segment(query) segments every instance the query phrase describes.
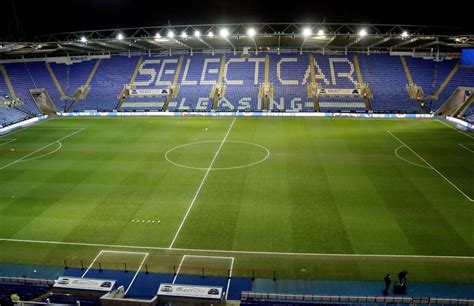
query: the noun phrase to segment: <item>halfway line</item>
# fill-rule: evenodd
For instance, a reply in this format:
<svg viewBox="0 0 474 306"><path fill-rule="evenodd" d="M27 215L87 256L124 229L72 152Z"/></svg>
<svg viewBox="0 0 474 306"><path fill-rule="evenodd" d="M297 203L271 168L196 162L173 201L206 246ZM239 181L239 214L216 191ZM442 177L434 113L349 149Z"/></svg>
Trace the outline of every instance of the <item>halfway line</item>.
<svg viewBox="0 0 474 306"><path fill-rule="evenodd" d="M203 186L214 163L230 132L235 122L237 117L234 117L234 118L221 142L221 143L212 160L209 166L206 171L204 176L191 202L179 227L169 247L171 249L174 245L186 220Z"/></svg>

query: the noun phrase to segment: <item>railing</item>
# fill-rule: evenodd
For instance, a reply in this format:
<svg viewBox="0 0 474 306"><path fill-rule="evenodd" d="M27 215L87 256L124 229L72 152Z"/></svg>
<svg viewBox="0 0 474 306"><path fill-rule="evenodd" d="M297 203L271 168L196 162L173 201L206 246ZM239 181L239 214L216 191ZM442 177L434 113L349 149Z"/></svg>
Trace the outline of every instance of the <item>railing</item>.
<svg viewBox="0 0 474 306"><path fill-rule="evenodd" d="M242 301L280 301L285 302L289 301L296 302L307 302L330 303L364 303L371 304L369 303L385 304L389 303L394 304L408 304L412 305L419 304L430 304L453 305L474 305L474 299L454 299L444 298L422 297L395 297L373 296L349 296L298 294L283 294L269 293L247 292L242 292L241 297Z"/></svg>

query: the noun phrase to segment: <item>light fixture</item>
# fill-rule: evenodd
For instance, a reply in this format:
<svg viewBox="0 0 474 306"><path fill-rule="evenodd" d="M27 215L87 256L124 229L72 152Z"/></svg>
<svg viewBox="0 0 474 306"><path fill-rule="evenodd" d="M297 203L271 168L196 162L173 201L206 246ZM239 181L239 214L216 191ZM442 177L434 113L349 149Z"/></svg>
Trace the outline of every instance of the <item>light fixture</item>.
<svg viewBox="0 0 474 306"><path fill-rule="evenodd" d="M306 37L310 36L311 34L311 29L309 28L304 28L303 31L303 36Z"/></svg>
<svg viewBox="0 0 474 306"><path fill-rule="evenodd" d="M254 37L256 34L256 30L252 28L248 29L247 33L250 37Z"/></svg>
<svg viewBox="0 0 474 306"><path fill-rule="evenodd" d="M196 37L200 37L201 35L200 31L196 30L194 33L195 38Z"/></svg>
<svg viewBox="0 0 474 306"><path fill-rule="evenodd" d="M83 35L80 39L80 42L85 43L87 42L87 38L84 36Z"/></svg>
<svg viewBox="0 0 474 306"><path fill-rule="evenodd" d="M368 34L366 29L361 29L358 34L359 34L360 37L363 37L367 35Z"/></svg>
<svg viewBox="0 0 474 306"><path fill-rule="evenodd" d="M406 31L404 31L401 35L402 38L405 38L409 36L408 32Z"/></svg>
<svg viewBox="0 0 474 306"><path fill-rule="evenodd" d="M319 29L317 35L320 36L324 36L325 34L324 30L323 29Z"/></svg>
<svg viewBox="0 0 474 306"><path fill-rule="evenodd" d="M174 38L174 34L171 30L167 33L167 37L172 38Z"/></svg>
<svg viewBox="0 0 474 306"><path fill-rule="evenodd" d="M160 33L156 33L155 35L155 39L160 39L161 37Z"/></svg>
<svg viewBox="0 0 474 306"><path fill-rule="evenodd" d="M123 40L124 39L124 35L122 33L118 33L116 37L118 40Z"/></svg>
<svg viewBox="0 0 474 306"><path fill-rule="evenodd" d="M225 29L221 29L220 32L220 36L224 37L222 38L227 38L229 36L229 32L228 30L224 28Z"/></svg>
<svg viewBox="0 0 474 306"><path fill-rule="evenodd" d="M186 32L182 32L181 35L182 38L187 38L187 33Z"/></svg>
<svg viewBox="0 0 474 306"><path fill-rule="evenodd" d="M211 30L208 34L209 37L214 37L214 34Z"/></svg>

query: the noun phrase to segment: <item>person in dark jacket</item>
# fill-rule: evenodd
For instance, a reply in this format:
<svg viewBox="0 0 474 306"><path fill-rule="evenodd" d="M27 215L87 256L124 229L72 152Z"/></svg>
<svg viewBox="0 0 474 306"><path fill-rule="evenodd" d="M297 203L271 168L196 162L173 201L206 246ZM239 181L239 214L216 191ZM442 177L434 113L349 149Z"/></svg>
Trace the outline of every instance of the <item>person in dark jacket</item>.
<svg viewBox="0 0 474 306"><path fill-rule="evenodd" d="M392 279L391 274L387 274L384 278L385 286L385 290L383 292L384 295L387 295L392 282Z"/></svg>
<svg viewBox="0 0 474 306"><path fill-rule="evenodd" d="M398 273L398 274L399 283L402 285L406 285L407 279L406 275L407 277L408 272L407 270L403 270Z"/></svg>

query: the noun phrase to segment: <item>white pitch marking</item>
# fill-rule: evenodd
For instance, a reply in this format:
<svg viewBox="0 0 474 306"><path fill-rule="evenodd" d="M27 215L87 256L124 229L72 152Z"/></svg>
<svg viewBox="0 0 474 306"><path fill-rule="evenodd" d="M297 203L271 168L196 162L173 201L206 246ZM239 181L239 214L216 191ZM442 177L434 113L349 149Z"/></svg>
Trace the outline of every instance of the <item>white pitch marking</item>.
<svg viewBox="0 0 474 306"><path fill-rule="evenodd" d="M85 278L84 277L93 266L94 264L101 255L103 252L103 250L101 250L93 260L91 264L90 264L86 270L82 275L81 278Z"/></svg>
<svg viewBox="0 0 474 306"><path fill-rule="evenodd" d="M251 145L258 147L266 151L266 156L259 160L255 162L238 166L228 167L212 168L211 171L226 170L232 170L244 168L256 165L261 163L268 159L270 155L269 149L264 146L257 144L249 142L241 141L227 141L227 143L239 143ZM165 159L172 164L179 167L196 170L207 170L207 168L201 167L194 167L181 164L177 163L173 161L168 157L169 153L170 153L177 149L198 144L220 142L218 141L212 140L210 141L202 141L190 143L185 144L174 147L168 150L165 154Z"/></svg>
<svg viewBox="0 0 474 306"><path fill-rule="evenodd" d="M14 164L22 161L33 155L38 152L52 145L70 137L84 130L83 128L80 129L66 136L47 145L43 146L43 147L20 158L2 167L0 167L0 170L2 170Z"/></svg>
<svg viewBox="0 0 474 306"><path fill-rule="evenodd" d="M398 154L399 149L403 148L406 146L402 145L397 148L396 148L394 152L397 157L401 160L413 165L424 168L432 170L431 169L431 168L425 165L421 165L408 160L402 157Z"/></svg>
<svg viewBox="0 0 474 306"><path fill-rule="evenodd" d="M434 121L436 121L439 122L452 129L472 139L474 139L474 137L456 128L451 125L444 122L438 119Z"/></svg>
<svg viewBox="0 0 474 306"><path fill-rule="evenodd" d="M17 139L9 139L11 140L5 139L8 140L7 142L3 143L0 144L0 146L3 146L8 144L16 140Z"/></svg>
<svg viewBox="0 0 474 306"><path fill-rule="evenodd" d="M474 260L474 256L460 256L438 255L431 255L387 254L370 254L330 253L306 253L284 252L252 251L232 250L204 249L177 248L142 246L121 245L90 243L72 242L58 241L36 240L5 238L0 238L0 241L7 242L44 244L95 247L119 248L145 250L157 250L179 252L191 252L210 253L233 254L265 255L292 256L317 257L363 257L386 258L409 258L432 259L455 259Z"/></svg>
<svg viewBox="0 0 474 306"><path fill-rule="evenodd" d="M58 148L52 151L41 155L26 159L21 160L20 162L24 162L31 161L37 159L53 154L62 149L62 143L58 141L57 144L59 144Z"/></svg>
<svg viewBox="0 0 474 306"><path fill-rule="evenodd" d="M187 255L183 255L181 260L178 266L178 268L176 272L176 274L173 279L172 284L175 284L177 278L180 272L182 266Z"/></svg>
<svg viewBox="0 0 474 306"><path fill-rule="evenodd" d="M169 248L172 248L179 235L180 232L196 200L211 170L213 165L229 134L235 122L237 117L234 117L223 139L210 164L193 198L177 231L173 238Z"/></svg>
<svg viewBox="0 0 474 306"><path fill-rule="evenodd" d="M231 264L230 265L229 275L226 288L226 294L225 298L227 301L227 298L230 286L234 264L235 257L214 256L196 255L183 255L175 275L173 279L172 284L175 284L177 278L180 272L182 266L185 260L185 258L202 258L219 259L230 260Z"/></svg>
<svg viewBox="0 0 474 306"><path fill-rule="evenodd" d="M391 132L387 130L388 133L399 142L406 147L421 160L434 171L437 173L452 186L457 190L470 201L473 202L474 200L472 199L460 189L453 183L440 172L429 163L422 157L417 153L410 147L400 139Z"/></svg>
<svg viewBox="0 0 474 306"><path fill-rule="evenodd" d="M145 262L149 255L149 253L141 253L143 255L145 255L141 262L139 267L131 281L129 285L125 291L124 295L126 295L137 277L143 266ZM136 254L140 254L140 253L134 253Z"/></svg>
<svg viewBox="0 0 474 306"><path fill-rule="evenodd" d="M465 144L459 143L459 147L460 146L468 151L472 153L474 153L474 150L471 149L464 145Z"/></svg>

